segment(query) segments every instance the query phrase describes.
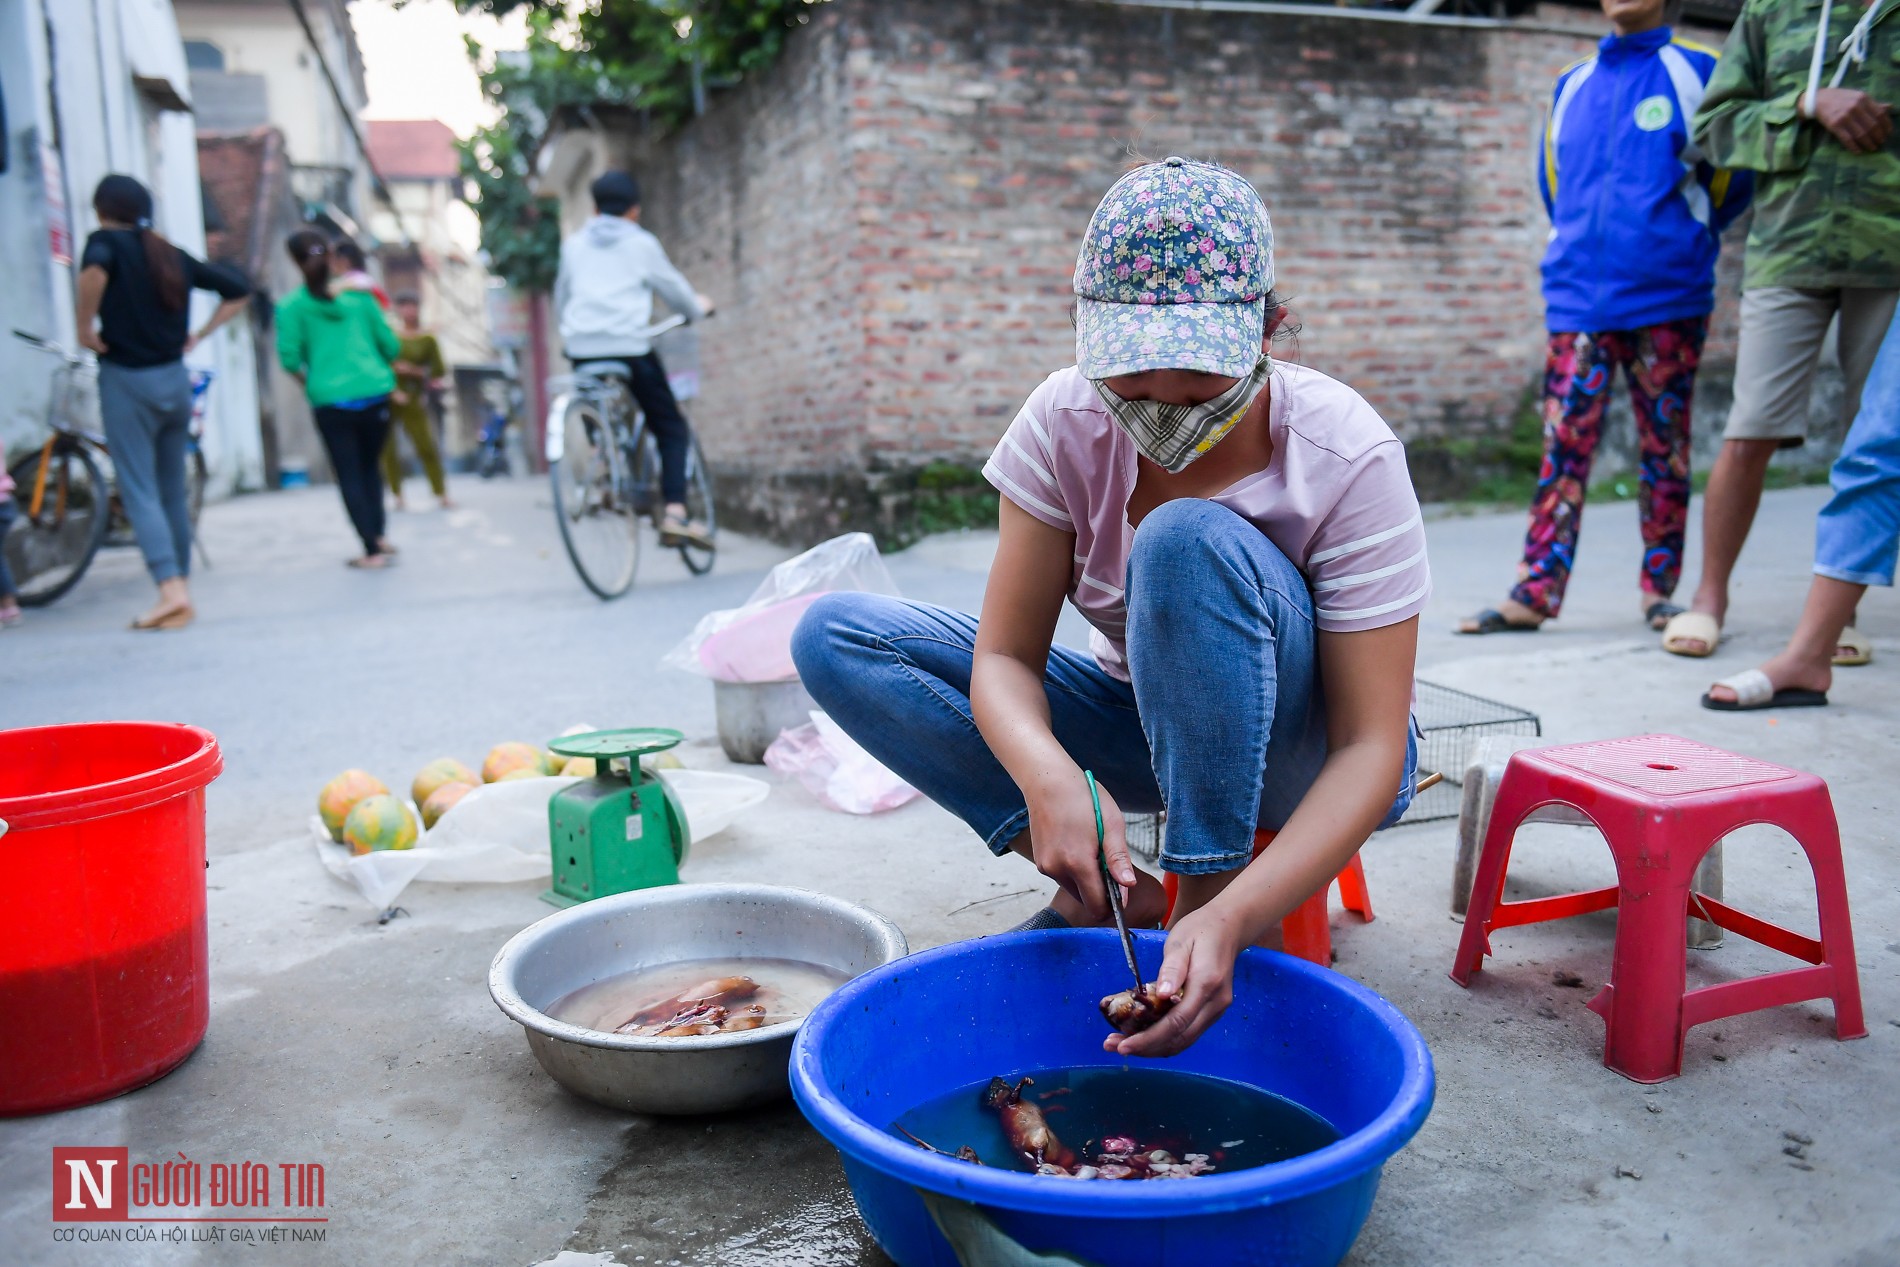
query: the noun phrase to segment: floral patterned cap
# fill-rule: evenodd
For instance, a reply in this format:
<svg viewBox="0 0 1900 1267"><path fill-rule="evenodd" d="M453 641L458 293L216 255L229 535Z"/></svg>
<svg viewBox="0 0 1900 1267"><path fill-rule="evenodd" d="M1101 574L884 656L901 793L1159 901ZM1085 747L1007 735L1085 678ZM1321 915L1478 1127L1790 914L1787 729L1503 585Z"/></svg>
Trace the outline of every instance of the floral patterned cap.
<svg viewBox="0 0 1900 1267"><path fill-rule="evenodd" d="M1171 157L1127 173L1112 186L1093 215L1075 267L1077 363L1084 376L1093 380L1156 369L1189 369L1238 378L1247 378L1261 358L1265 324L1265 297L1273 285L1272 230L1265 206L1252 184L1225 167Z"/></svg>

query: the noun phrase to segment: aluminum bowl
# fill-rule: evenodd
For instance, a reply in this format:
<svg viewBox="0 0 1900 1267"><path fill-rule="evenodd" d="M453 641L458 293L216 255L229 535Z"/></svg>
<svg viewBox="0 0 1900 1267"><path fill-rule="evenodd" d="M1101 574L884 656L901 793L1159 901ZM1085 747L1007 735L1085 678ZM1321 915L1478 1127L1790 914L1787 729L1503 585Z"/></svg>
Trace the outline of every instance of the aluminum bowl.
<svg viewBox="0 0 1900 1267"><path fill-rule="evenodd" d="M853 977L904 956L909 948L899 928L879 915L834 897L796 888L739 884L698 884L661 887L599 898L550 915L518 933L503 946L490 967L489 989L499 1008L524 1028L531 1051L546 1071L571 1092L609 1107L651 1114L687 1115L729 1111L768 1103L789 1095L788 1066L791 1044L803 1018L731 1034L669 1038L637 1037L598 1032L556 1020L542 1010L579 988L620 973L694 959L741 957L794 959L823 966Z"/></svg>

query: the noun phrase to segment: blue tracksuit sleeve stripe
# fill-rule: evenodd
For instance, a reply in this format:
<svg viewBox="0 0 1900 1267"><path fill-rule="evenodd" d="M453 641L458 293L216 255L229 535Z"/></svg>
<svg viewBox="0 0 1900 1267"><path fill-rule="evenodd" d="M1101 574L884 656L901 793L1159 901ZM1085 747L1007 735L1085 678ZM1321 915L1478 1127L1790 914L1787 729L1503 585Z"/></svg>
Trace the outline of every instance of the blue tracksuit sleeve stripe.
<svg viewBox="0 0 1900 1267"><path fill-rule="evenodd" d="M1684 153L1684 162L1694 160L1697 182L1703 191L1710 211L1707 220L1711 233L1718 237L1750 205L1753 189L1753 173L1714 167L1704 158L1692 138ZM1692 41L1674 39L1660 53L1668 65L1684 119L1692 119L1700 106L1719 57L1716 51Z"/></svg>
<svg viewBox="0 0 1900 1267"><path fill-rule="evenodd" d="M1746 211L1752 201L1754 186L1754 172L1744 169L1716 168L1706 163L1702 165L1713 211L1712 215L1711 230L1718 237Z"/></svg>
<svg viewBox="0 0 1900 1267"><path fill-rule="evenodd" d="M1537 176L1539 191L1548 217L1554 219L1554 187L1556 182L1555 163L1555 150L1551 114L1547 111L1537 162Z"/></svg>

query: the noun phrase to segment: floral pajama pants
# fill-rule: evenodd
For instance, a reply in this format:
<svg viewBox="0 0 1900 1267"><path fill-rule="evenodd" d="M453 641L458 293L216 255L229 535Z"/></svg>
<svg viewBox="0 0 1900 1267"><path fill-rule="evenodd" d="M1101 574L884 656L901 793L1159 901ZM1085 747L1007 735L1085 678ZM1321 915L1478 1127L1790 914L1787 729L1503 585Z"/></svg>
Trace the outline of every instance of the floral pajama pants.
<svg viewBox="0 0 1900 1267"><path fill-rule="evenodd" d="M1708 319L1689 318L1626 331L1550 334L1543 405L1545 449L1513 599L1547 617L1557 616L1574 560L1591 461L1600 439L1613 373L1621 365L1627 381L1639 436L1640 460L1639 508L1644 549L1640 579L1642 591L1660 600L1672 594L1679 580L1690 491L1690 417L1694 383Z"/></svg>

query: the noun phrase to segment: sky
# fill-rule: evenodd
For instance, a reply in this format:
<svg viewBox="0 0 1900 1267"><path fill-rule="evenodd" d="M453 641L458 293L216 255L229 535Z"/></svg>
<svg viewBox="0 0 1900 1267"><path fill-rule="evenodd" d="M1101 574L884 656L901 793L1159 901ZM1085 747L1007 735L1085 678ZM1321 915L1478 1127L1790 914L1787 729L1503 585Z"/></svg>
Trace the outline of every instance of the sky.
<svg viewBox="0 0 1900 1267"><path fill-rule="evenodd" d="M520 48L525 39L525 21L520 11L501 24L492 18L460 15L450 0L411 0L398 10L389 0L354 0L349 9L364 61L369 100L364 116L373 119L439 119L463 138L490 120L492 112L481 96L476 75L465 54L463 36L471 33L486 47Z"/></svg>

